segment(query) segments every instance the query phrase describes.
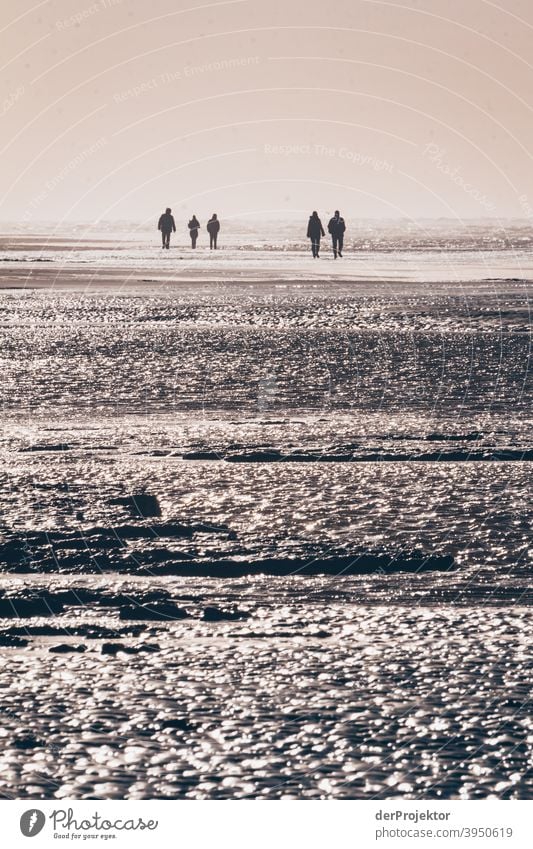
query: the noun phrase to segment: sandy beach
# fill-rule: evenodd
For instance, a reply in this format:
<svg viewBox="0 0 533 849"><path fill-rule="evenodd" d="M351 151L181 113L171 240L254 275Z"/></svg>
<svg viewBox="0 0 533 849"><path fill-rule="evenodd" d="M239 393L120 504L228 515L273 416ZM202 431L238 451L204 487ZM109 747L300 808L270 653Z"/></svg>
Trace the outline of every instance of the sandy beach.
<svg viewBox="0 0 533 849"><path fill-rule="evenodd" d="M5 845L117 839L137 847L155 838L157 846L342 848L493 844L526 847L529 822L524 804L533 798L531 689L533 388L531 362L533 284L532 5L524 0L473 3L337 0L333 7L310 0L200 0L194 2L3 0L0 34L2 48L0 238L0 797L6 810ZM259 808L207 806L217 801L324 801L311 807L283 806L270 817Z"/></svg>
<svg viewBox="0 0 533 849"><path fill-rule="evenodd" d="M530 793L526 663L531 624L528 558L530 518L528 491L533 450L529 355L531 283L515 269L497 278L486 274L458 277L435 264L433 280L418 278L416 251L397 269L385 256L382 279L369 278L356 256L320 265L301 252L273 257L257 251L180 258L180 249L149 261L123 249L113 261L83 263L82 248L11 241L3 255L0 282L3 381L0 628L3 735L0 793L4 799L285 798L385 799L526 798ZM499 276L514 260L507 255L496 262Z"/></svg>

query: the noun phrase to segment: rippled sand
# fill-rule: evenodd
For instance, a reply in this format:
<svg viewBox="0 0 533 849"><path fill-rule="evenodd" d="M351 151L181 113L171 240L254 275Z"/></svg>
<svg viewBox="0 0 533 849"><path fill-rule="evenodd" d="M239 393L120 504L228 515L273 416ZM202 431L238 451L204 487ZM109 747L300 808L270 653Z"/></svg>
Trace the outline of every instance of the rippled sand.
<svg viewBox="0 0 533 849"><path fill-rule="evenodd" d="M95 644L83 654L55 655L38 646L29 654L12 649L3 666L3 745L0 790L6 798L328 798L526 798L531 791L527 738L530 725L527 708L530 681L527 669L527 633L523 611L495 608L490 611L419 607L368 607L354 602L316 601L305 594L291 599L292 587L279 587L275 604L255 600L248 587L242 589L253 618L245 623L178 623L147 631L137 647L160 645L160 651L104 656Z"/></svg>
<svg viewBox="0 0 533 849"><path fill-rule="evenodd" d="M2 746L0 793L4 798L488 798L531 797L528 650L530 635L531 457L530 284L522 280L430 285L291 280L289 264L283 280L158 282L128 287L119 270L92 276L85 271L36 273L34 289L24 262L4 275L0 304L2 430L0 436L0 611ZM201 577L222 563L362 561L370 556L388 557L398 568L358 575ZM150 515L131 512L133 494L152 495L156 508ZM431 565L440 557L453 567L419 572L404 568L411 556ZM194 565L194 578L172 575L180 564Z"/></svg>

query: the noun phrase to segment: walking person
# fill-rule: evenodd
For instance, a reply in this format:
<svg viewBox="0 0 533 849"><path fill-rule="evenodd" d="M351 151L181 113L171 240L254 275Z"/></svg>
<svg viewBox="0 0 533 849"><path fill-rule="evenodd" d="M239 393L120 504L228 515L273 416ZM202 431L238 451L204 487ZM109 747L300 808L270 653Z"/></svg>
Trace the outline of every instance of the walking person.
<svg viewBox="0 0 533 849"><path fill-rule="evenodd" d="M160 216L158 224L158 229L161 233L162 239L162 249L169 249L170 237L172 232L176 232L176 228L174 218L171 213L171 208L166 208L165 212Z"/></svg>
<svg viewBox="0 0 533 849"><path fill-rule="evenodd" d="M320 219L316 210L312 214L309 218L307 232L307 236L311 241L311 243L313 258L319 258L320 243L321 237L326 236Z"/></svg>
<svg viewBox="0 0 533 849"><path fill-rule="evenodd" d="M220 223L217 216L214 212L211 218L207 224L207 230L209 234L210 238L210 249L217 249L217 239L218 233L220 229Z"/></svg>
<svg viewBox="0 0 533 849"><path fill-rule="evenodd" d="M328 224L328 232L331 234L334 257L336 259L338 254L341 258L342 256L344 233L346 228L344 219L340 216L340 212L336 209L334 216L330 220Z"/></svg>
<svg viewBox="0 0 533 849"><path fill-rule="evenodd" d="M194 214L188 224L191 240L192 248L195 249L198 236L198 231L201 225Z"/></svg>

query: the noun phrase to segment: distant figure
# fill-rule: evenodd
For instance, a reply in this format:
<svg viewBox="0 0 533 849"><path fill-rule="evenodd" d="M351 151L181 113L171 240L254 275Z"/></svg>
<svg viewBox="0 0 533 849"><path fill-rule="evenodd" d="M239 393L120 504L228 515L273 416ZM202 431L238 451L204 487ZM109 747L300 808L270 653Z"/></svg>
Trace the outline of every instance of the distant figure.
<svg viewBox="0 0 533 849"><path fill-rule="evenodd" d="M315 259L319 257L320 244L321 236L326 236L320 219L316 210L312 214L309 218L307 232L307 236L311 241L312 252Z"/></svg>
<svg viewBox="0 0 533 849"><path fill-rule="evenodd" d="M169 249L170 238L171 232L176 232L176 228L174 218L171 214L171 208L166 208L166 211L160 217L158 224L158 230L161 231L162 239L162 249Z"/></svg>
<svg viewBox="0 0 533 849"><path fill-rule="evenodd" d="M209 234L210 238L210 249L217 249L217 236L220 229L220 223L217 217L217 214L214 213L210 219L207 224L207 230Z"/></svg>
<svg viewBox="0 0 533 849"><path fill-rule="evenodd" d="M346 228L344 220L340 215L340 211L336 210L334 216L330 220L328 226L328 231L332 237L332 241L334 257L336 259L338 254L341 258L342 256L344 233Z"/></svg>
<svg viewBox="0 0 533 849"><path fill-rule="evenodd" d="M192 248L195 249L198 236L198 231L200 227L200 224L195 215L193 215L192 219L189 221L188 226L191 238Z"/></svg>

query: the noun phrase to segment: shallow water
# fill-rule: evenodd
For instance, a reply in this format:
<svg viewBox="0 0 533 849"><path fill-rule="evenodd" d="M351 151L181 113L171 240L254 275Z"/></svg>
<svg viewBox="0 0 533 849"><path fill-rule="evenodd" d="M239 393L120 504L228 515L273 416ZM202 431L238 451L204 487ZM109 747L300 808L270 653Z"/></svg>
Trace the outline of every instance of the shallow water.
<svg viewBox="0 0 533 849"><path fill-rule="evenodd" d="M0 510L3 753L0 794L20 798L281 798L524 798L531 794L527 665L530 634L530 477L532 444L529 298L532 290L525 280L359 284L345 279L307 282L299 259L299 281L271 280L145 284L127 288L121 280L94 288L87 277L39 288L24 286L0 292L2 455ZM387 557L395 568L362 574L298 575L298 564ZM262 574L232 579L201 576L225 563L254 564L275 560L296 564L284 577ZM143 491L157 497L157 512L140 519L127 498ZM409 557L420 558L430 570L409 572ZM438 557L453 558L453 568L430 569ZM183 563L197 571L192 578L177 575Z"/></svg>

